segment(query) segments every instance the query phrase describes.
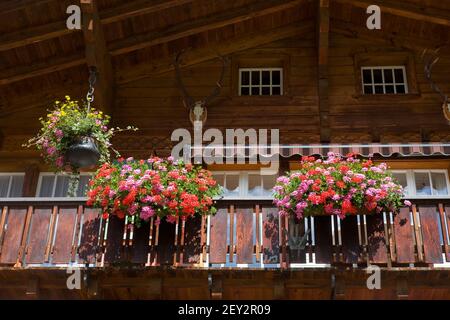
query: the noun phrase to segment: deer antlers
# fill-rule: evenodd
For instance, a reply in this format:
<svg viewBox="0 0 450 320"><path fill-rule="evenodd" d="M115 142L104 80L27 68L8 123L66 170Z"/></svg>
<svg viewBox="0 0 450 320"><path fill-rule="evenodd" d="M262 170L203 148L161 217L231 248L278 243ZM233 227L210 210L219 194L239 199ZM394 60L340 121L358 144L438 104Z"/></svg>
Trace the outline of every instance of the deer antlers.
<svg viewBox="0 0 450 320"><path fill-rule="evenodd" d="M430 83L432 89L440 95L443 102L443 112L446 119L450 122L450 105L448 101L448 96L445 94L443 92L432 79L432 69L434 65L440 60L439 53L442 48L442 46L434 50L425 49L422 54L422 59L424 62L424 69L426 78Z"/></svg>
<svg viewBox="0 0 450 320"><path fill-rule="evenodd" d="M174 61L175 72L176 74L177 85L182 93L183 95L183 102L186 108L188 108L190 112L190 118L191 122L198 121L206 122L206 118L207 112L206 108L212 100L216 98L220 93L227 65L228 65L228 59L220 55L218 55L222 62L222 69L219 80L216 83L216 85L210 95L199 101L195 101L189 94L182 80L180 68L180 64L181 56L185 51L183 50L176 54Z"/></svg>

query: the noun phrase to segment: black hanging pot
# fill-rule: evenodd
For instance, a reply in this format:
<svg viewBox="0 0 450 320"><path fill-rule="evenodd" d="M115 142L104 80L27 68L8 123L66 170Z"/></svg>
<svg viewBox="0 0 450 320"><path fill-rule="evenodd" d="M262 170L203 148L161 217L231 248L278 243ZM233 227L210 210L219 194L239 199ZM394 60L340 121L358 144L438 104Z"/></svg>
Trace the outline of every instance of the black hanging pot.
<svg viewBox="0 0 450 320"><path fill-rule="evenodd" d="M69 147L66 153L66 158L69 163L73 166L77 168L85 168L90 167L97 164L100 158L100 153L97 146L95 139L91 137L80 137Z"/></svg>

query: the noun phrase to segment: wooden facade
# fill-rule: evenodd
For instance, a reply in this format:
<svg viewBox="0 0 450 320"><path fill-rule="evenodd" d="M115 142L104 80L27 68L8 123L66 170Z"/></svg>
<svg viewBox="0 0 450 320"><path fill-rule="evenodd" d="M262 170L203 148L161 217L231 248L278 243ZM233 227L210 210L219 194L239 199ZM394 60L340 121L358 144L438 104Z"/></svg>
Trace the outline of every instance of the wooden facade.
<svg viewBox="0 0 450 320"><path fill-rule="evenodd" d="M193 128L175 77L174 56L183 50L181 68L184 84L194 99L199 100L209 95L221 72L220 55L229 58L220 94L209 106L205 128L280 129L280 144L295 144L450 143L450 126L443 113L441 97L431 87L424 70L423 50L440 48L439 61L433 69L433 79L443 92L450 92L450 3L434 0L239 0L233 1L211 0L83 0L79 2L83 19L82 30L69 30L66 26L68 0L4 0L0 5L0 172L25 172L23 195L28 200L0 201L0 298L148 298L201 299L218 298L241 299L373 299L417 298L422 299L450 299L450 269L438 265L449 263L449 199L434 199L416 203L411 213L420 215L420 221L397 221L346 220L338 228L337 221L306 222L316 227L315 240L310 239L305 249L293 250L289 244L289 223L271 215L271 205L251 201L243 206L224 202L219 214L207 221L197 221L202 230L197 240L187 240L197 232L194 226L167 226L151 241L161 241L167 248L147 241L150 230L136 232L132 242L121 221L96 247L84 229L87 221L100 238L102 229L96 212L83 206L83 201L60 203L35 199L39 173L49 171L35 152L20 146L39 129L38 118L46 115L49 103L66 95L81 99L87 92L88 66L95 66L99 72L94 106L111 114L114 126L135 125L140 131L116 136L113 144L123 155L141 158L156 154L165 157L172 147L171 134L177 128ZM361 66L405 66L408 94L363 95ZM258 68L262 67L283 68L283 94L279 96L239 96L239 68ZM450 156L442 155L406 157L395 156L385 159L394 169L450 169ZM65 266L76 261L88 275L82 291L72 292L65 289ZM381 292L366 289L364 265L379 264L388 284ZM381 30L368 30L366 9L372 3L381 7ZM313 256L327 266L321 269L307 267ZM282 159L282 169L295 168L295 159ZM405 209L395 219L410 220L409 210ZM274 233L266 237L262 232L271 226ZM276 267L265 269L263 265L274 260ZM23 233L11 233L12 224ZM236 218L236 228L228 222ZM228 166L221 169L232 170L238 167ZM118 243L110 249L112 239ZM155 256L146 255L153 249Z"/></svg>

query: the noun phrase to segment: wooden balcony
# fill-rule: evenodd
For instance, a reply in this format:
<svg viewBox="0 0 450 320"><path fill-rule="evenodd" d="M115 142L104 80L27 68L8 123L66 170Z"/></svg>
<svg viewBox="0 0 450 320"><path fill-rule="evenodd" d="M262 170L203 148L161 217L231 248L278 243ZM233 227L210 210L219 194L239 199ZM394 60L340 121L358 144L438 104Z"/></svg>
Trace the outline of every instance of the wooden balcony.
<svg viewBox="0 0 450 320"><path fill-rule="evenodd" d="M22 198L1 200L0 237L0 267L58 267L68 265L91 267L126 266L134 265L151 267L166 266L181 268L277 268L286 269L314 267L350 266L356 268L374 264L390 268L399 266L414 267L426 267L443 266L450 262L449 230L450 226L450 200L441 199L416 201L412 208L404 208L396 215L388 214L368 216L362 215L348 217L342 220L327 216L310 218L297 222L287 217L280 218L270 201L218 201L219 212L213 217L199 217L171 224L164 221L158 225L153 221L138 228L133 225L131 219L121 220L114 218L104 222L98 215L98 210L86 207L82 199L48 199Z"/></svg>

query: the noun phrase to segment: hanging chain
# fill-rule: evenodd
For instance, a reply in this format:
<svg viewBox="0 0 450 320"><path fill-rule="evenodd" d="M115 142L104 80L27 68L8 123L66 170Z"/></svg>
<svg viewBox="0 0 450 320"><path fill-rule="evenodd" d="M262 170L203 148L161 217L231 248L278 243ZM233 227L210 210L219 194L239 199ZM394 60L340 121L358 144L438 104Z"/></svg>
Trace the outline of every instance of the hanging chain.
<svg viewBox="0 0 450 320"><path fill-rule="evenodd" d="M94 100L94 94L95 88L94 88L97 78L97 72L96 67L92 66L90 67L89 68L89 88L88 92L86 96L87 104L87 111L89 114L90 110L90 106L91 104Z"/></svg>

